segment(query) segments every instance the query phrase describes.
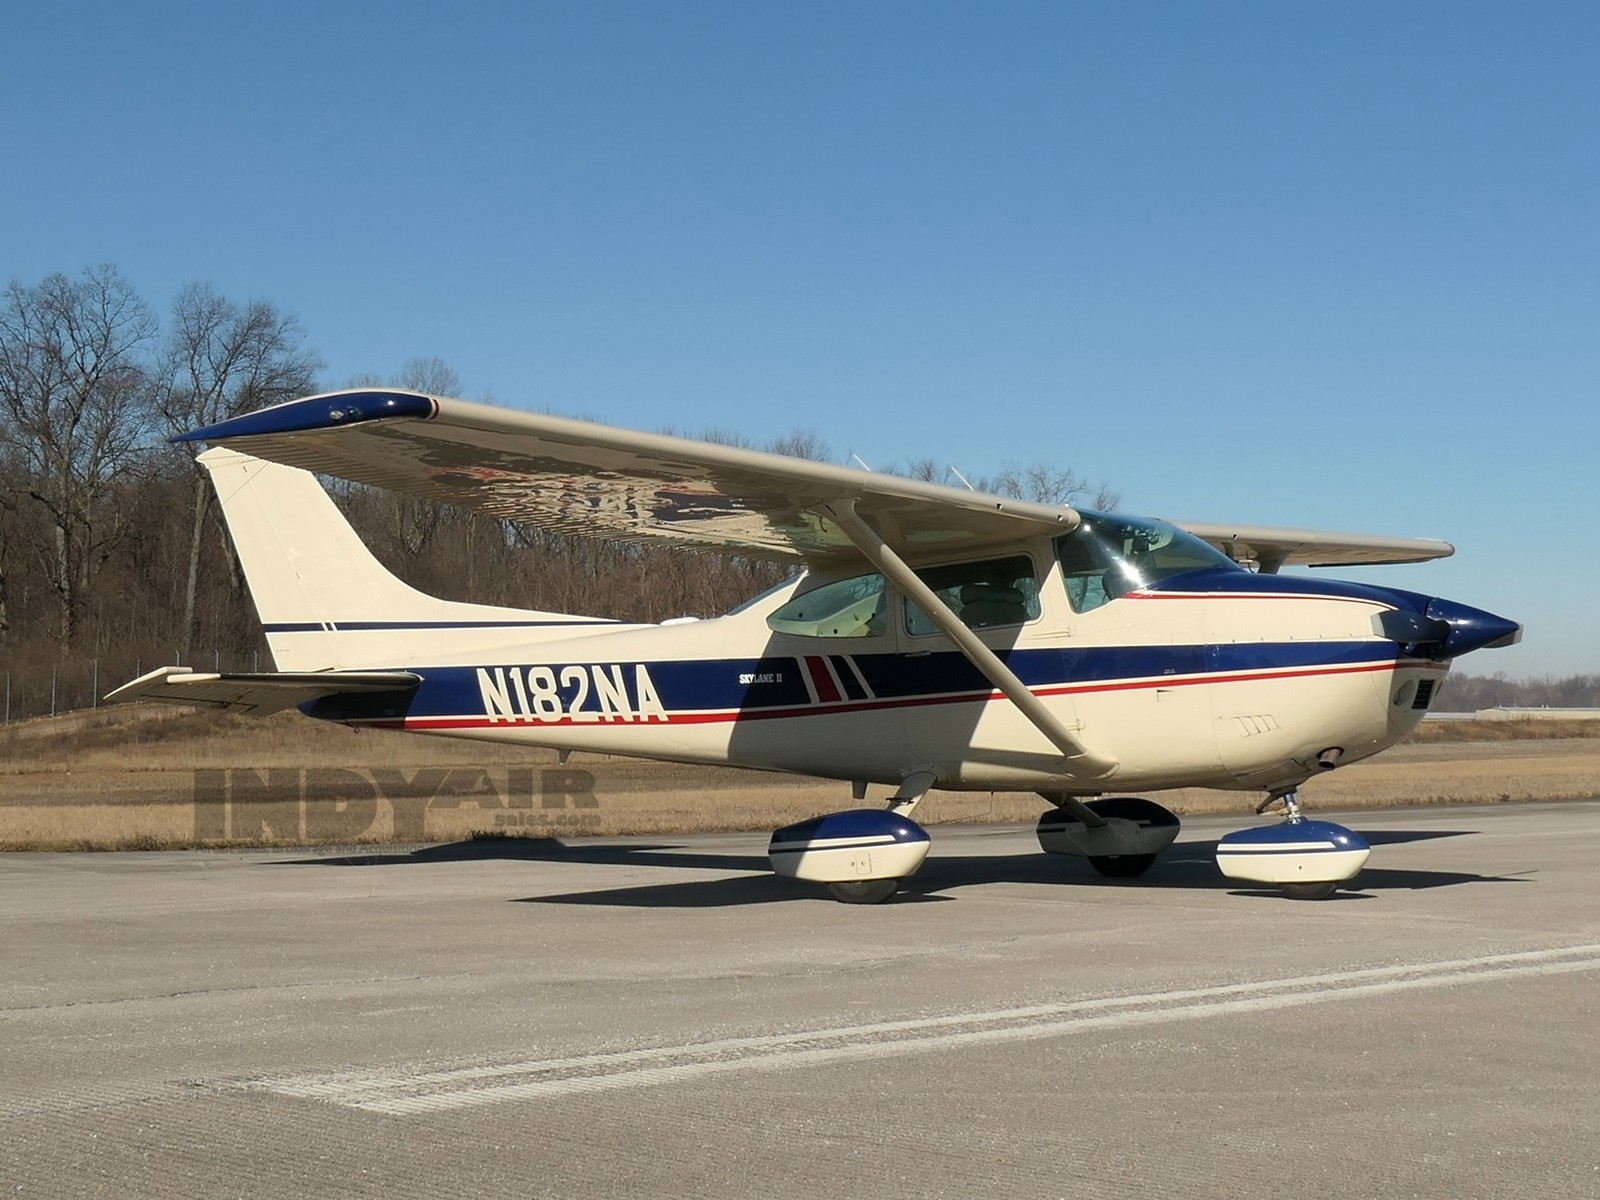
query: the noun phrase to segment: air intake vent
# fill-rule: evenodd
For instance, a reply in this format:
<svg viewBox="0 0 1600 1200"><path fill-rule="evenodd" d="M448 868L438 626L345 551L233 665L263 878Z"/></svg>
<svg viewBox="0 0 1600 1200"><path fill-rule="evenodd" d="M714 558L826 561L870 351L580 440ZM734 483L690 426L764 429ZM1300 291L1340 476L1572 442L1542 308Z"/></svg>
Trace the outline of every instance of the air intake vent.
<svg viewBox="0 0 1600 1200"><path fill-rule="evenodd" d="M1428 710L1438 682L1432 678L1419 681L1415 698L1411 706L1412 710Z"/></svg>

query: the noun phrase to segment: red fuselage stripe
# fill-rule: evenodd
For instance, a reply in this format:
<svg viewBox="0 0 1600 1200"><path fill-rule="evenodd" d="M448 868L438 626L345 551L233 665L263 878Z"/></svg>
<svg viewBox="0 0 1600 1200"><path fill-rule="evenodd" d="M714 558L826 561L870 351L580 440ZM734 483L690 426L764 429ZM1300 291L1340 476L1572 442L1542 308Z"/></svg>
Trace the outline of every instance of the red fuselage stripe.
<svg viewBox="0 0 1600 1200"><path fill-rule="evenodd" d="M818 698L823 703L836 703L842 698L828 665L821 656L806 656L805 661Z"/></svg>
<svg viewBox="0 0 1600 1200"><path fill-rule="evenodd" d="M1225 684L1257 681L1388 672L1398 669L1446 670L1446 664L1427 662L1388 662L1355 666L1255 672L1222 676L1161 678L1078 685L1063 685L1034 689L1036 695L1044 697ZM989 703L1003 698L1002 692L990 691L859 702L831 703L825 708L816 706L669 714L667 725L706 724L837 715L966 703ZM550 721L472 716L360 720L348 722L384 728L441 730L512 727L575 727L578 723L566 718ZM608 725L635 726L642 722L613 721Z"/></svg>

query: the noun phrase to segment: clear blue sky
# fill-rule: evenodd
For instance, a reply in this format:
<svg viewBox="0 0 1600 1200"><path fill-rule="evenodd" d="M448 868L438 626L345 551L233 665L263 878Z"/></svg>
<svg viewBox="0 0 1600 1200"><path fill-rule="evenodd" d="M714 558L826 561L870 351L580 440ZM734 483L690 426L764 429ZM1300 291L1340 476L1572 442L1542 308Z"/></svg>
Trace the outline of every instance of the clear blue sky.
<svg viewBox="0 0 1600 1200"><path fill-rule="evenodd" d="M432 354L458 370L468 395L645 428L721 426L761 440L803 425L873 464L926 455L978 474L1010 461L1050 460L1112 483L1131 512L1449 538L1455 560L1367 575L1480 605L1527 622L1525 645L1464 660L1464 669L1522 674L1600 672L1600 474L1600 3L832 3L84 4L66 0L9 14L0 102L7 166L0 192L0 277L26 281L110 260L162 310L190 279L294 311L328 365L329 385Z"/></svg>

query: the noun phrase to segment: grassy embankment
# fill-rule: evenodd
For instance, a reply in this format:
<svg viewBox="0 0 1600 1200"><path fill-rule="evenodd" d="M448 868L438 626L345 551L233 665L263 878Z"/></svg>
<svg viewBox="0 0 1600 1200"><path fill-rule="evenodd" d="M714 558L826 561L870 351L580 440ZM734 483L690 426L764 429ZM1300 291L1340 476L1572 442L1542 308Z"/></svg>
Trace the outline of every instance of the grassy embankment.
<svg viewBox="0 0 1600 1200"><path fill-rule="evenodd" d="M548 836L769 828L850 804L844 784L788 776L581 755L562 766L550 752L381 732L358 732L284 713L264 720L150 707L123 707L17 724L0 731L0 848L88 849L453 840L484 832ZM1600 795L1600 728L1593 722L1479 721L1426 723L1407 745L1309 782L1301 796L1313 808L1575 799ZM1041 802L1029 794L932 793L918 809L918 819L930 824L983 821L1030 822L1041 812ZM1257 795L1186 788L1160 797L1180 813L1250 812Z"/></svg>

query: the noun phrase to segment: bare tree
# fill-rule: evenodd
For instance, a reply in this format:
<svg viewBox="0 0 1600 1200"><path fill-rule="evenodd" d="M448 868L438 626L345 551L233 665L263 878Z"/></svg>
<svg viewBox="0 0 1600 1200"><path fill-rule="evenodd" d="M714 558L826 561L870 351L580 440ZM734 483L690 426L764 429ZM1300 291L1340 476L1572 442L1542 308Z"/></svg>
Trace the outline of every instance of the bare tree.
<svg viewBox="0 0 1600 1200"><path fill-rule="evenodd" d="M663 427L662 432L672 436L689 436L701 441L744 449L755 449L755 442L748 436L738 431L718 426L707 426L697 435L679 435L671 425Z"/></svg>
<svg viewBox="0 0 1600 1200"><path fill-rule="evenodd" d="M921 457L902 464L896 461L881 469L889 474L900 475L914 480L926 482L956 482L949 478L951 473L950 468L941 464L933 458Z"/></svg>
<svg viewBox="0 0 1600 1200"><path fill-rule="evenodd" d="M798 427L789 433L772 440L766 448L771 452L792 457L822 462L830 461L832 457L831 446L813 429Z"/></svg>
<svg viewBox="0 0 1600 1200"><path fill-rule="evenodd" d="M459 397L462 392L462 381L458 373L440 357L413 357L405 363L393 381L394 386L438 397Z"/></svg>
<svg viewBox="0 0 1600 1200"><path fill-rule="evenodd" d="M17 451L12 445L0 440L0 639L4 638L11 625L9 600L12 583L13 564L18 554L22 540L20 530L26 514L20 510L23 494L20 485L26 474Z"/></svg>
<svg viewBox="0 0 1600 1200"><path fill-rule="evenodd" d="M175 299L159 386L159 409L169 431L175 433L214 423L260 407L312 392L320 359L303 345L304 335L297 320L264 300L239 304L218 295L208 283L191 283ZM191 649L205 523L212 507L212 491L198 467L193 472L191 532L181 628L184 651Z"/></svg>
<svg viewBox="0 0 1600 1200"><path fill-rule="evenodd" d="M153 312L113 265L87 268L76 281L56 272L30 288L13 279L0 306L0 441L16 453L26 475L27 496L48 511L48 545L41 547L46 576L58 600L60 639L71 642L77 632L81 605L95 566L122 532L117 506L103 504L108 488L149 443L148 374L141 357L157 331Z"/></svg>
<svg viewBox="0 0 1600 1200"><path fill-rule="evenodd" d="M1007 462L994 476L975 478L972 485L981 491L1052 505L1081 505L1103 511L1114 510L1120 501L1119 495L1104 484L1093 483L1070 469L1040 462L1025 467Z"/></svg>

